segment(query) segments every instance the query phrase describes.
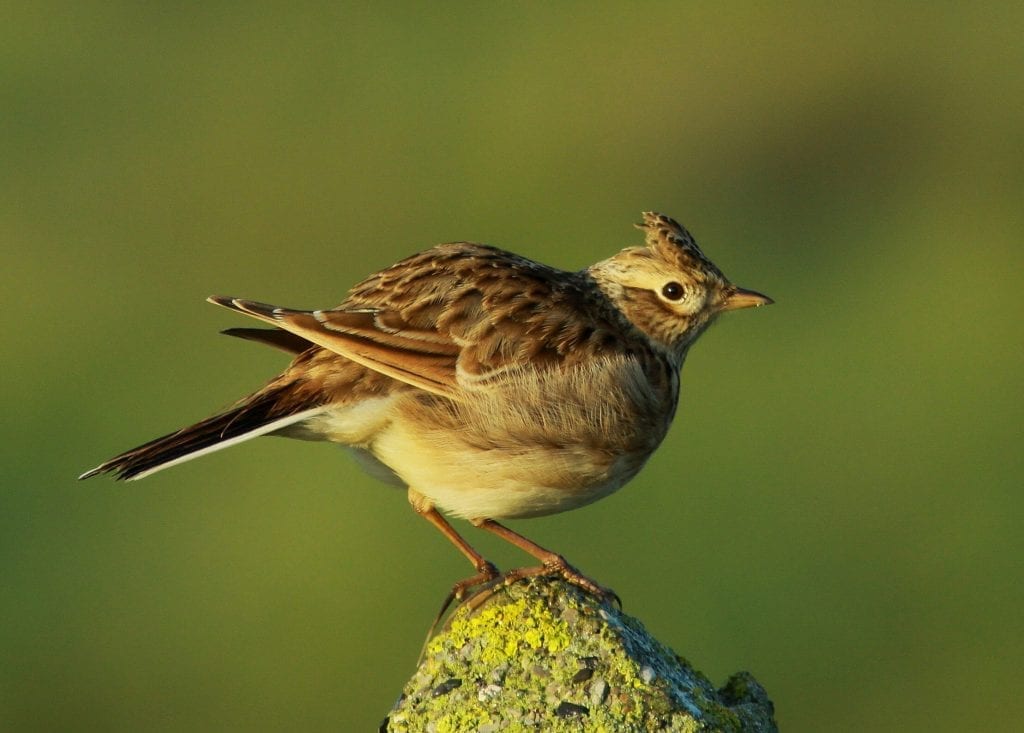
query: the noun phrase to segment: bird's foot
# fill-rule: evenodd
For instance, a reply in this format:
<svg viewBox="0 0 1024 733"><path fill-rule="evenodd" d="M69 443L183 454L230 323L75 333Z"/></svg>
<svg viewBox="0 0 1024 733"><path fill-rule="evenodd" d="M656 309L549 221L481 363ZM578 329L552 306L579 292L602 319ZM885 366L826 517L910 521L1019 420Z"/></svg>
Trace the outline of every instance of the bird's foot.
<svg viewBox="0 0 1024 733"><path fill-rule="evenodd" d="M502 576L503 583L507 585L524 578L540 576L559 576L569 583L578 587L603 601L609 601L615 604L618 608L622 608L621 599L614 591L599 584L579 571L565 560L562 556L553 553L550 557L546 558L541 565L514 569L507 572Z"/></svg>
<svg viewBox="0 0 1024 733"><path fill-rule="evenodd" d="M466 595L466 591L475 587L484 585L498 578L501 574L497 567L488 561L485 560L477 569L478 571L476 575L458 582L453 587L449 595L442 613L452 601L462 601Z"/></svg>
<svg viewBox="0 0 1024 733"><path fill-rule="evenodd" d="M439 611L429 629L421 651L419 661L422 661L426 647L448 609L454 601L462 602L466 595L467 590L481 586L486 586L502 576L497 567L488 561L482 560L477 566L478 573L455 584L445 598ZM475 597L480 591L470 596Z"/></svg>
<svg viewBox="0 0 1024 733"><path fill-rule="evenodd" d="M477 574L456 583L446 597L431 629L431 634L454 600L462 602L466 595L467 590L480 586L484 586L498 578L502 575L496 566L486 560L482 560L477 566Z"/></svg>

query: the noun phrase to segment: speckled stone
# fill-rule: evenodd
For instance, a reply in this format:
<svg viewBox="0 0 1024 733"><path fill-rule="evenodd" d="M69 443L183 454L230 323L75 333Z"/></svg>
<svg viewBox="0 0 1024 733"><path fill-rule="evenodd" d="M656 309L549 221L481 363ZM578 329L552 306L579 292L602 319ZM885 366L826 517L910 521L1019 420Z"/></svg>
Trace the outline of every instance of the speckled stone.
<svg viewBox="0 0 1024 733"><path fill-rule="evenodd" d="M610 731L703 731L776 733L772 705L762 687L748 673L735 674L721 690L646 632L641 623L612 606L557 578L534 578L501 588L476 607L466 604L454 612L445 629L429 642L423 662L408 683L380 730L399 732L513 731L527 729L554 731L605 730Z"/></svg>

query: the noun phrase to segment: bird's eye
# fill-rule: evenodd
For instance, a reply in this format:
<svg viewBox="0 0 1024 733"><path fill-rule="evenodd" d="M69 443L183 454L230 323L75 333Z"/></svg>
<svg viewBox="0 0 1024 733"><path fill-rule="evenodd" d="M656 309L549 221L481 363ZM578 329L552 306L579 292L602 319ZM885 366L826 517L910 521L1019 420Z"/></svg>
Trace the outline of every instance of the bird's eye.
<svg viewBox="0 0 1024 733"><path fill-rule="evenodd" d="M673 301L677 301L683 298L685 291L684 287L678 282L673 281L664 285L661 292L666 299Z"/></svg>

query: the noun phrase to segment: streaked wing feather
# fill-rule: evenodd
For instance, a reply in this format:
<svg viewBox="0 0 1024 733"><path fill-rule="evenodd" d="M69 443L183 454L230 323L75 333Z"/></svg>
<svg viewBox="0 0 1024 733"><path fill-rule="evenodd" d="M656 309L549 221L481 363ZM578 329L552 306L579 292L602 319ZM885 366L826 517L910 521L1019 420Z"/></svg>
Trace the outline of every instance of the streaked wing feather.
<svg viewBox="0 0 1024 733"><path fill-rule="evenodd" d="M317 317L315 312L293 310L241 299L211 296L208 301L246 314L272 324L326 349L385 375L435 394L451 397L455 394L454 357L415 351L399 351L393 346L379 343L366 335L334 330L326 327Z"/></svg>
<svg viewBox="0 0 1024 733"><path fill-rule="evenodd" d="M351 290L347 299L335 309L311 311L291 310L251 301L213 296L210 301L262 320L389 377L448 398L459 399L465 391L521 367L544 368L574 364L600 354L633 352L638 346L638 334L582 273L563 272L490 247L466 243L454 243L429 249L369 277Z"/></svg>

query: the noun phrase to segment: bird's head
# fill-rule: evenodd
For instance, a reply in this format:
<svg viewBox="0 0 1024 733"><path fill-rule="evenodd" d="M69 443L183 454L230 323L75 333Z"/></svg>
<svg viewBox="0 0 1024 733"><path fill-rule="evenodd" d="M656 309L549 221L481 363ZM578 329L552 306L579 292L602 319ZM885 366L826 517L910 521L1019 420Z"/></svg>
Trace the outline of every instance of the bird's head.
<svg viewBox="0 0 1024 733"><path fill-rule="evenodd" d="M770 304L772 299L762 294L733 285L701 251L688 231L668 216L646 211L637 227L645 232L646 245L627 248L612 257L592 266L588 271L605 294L632 323L654 341L682 359L690 345L721 312Z"/></svg>

